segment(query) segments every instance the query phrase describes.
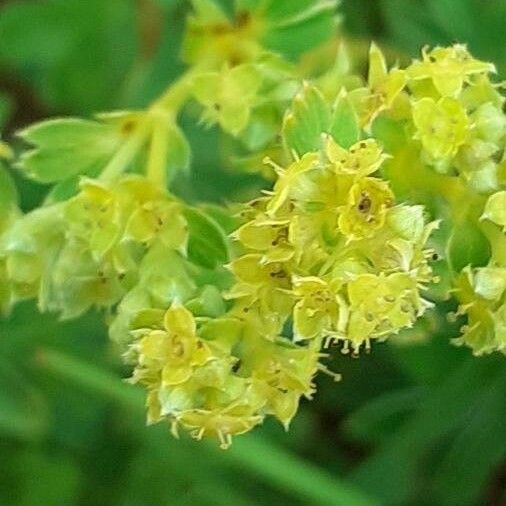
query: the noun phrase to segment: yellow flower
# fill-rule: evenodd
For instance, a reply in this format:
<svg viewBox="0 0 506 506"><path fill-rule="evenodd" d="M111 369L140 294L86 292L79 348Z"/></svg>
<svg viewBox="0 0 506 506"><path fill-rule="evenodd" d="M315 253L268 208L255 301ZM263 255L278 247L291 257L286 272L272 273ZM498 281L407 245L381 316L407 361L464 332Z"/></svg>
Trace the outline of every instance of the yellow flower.
<svg viewBox="0 0 506 506"><path fill-rule="evenodd" d="M149 244L156 238L163 242L165 246L174 249L185 250L188 236L187 224L181 212L181 206L177 203L166 200L159 200L146 203L134 211L127 222L125 233L125 238L134 240L138 242Z"/></svg>
<svg viewBox="0 0 506 506"><path fill-rule="evenodd" d="M369 175L377 171L383 162L387 157L382 151L382 149L375 139L367 139L356 143L347 150L338 145L329 135L326 140L325 151L328 159L332 166L332 169L339 175L352 175L358 178Z"/></svg>
<svg viewBox="0 0 506 506"><path fill-rule="evenodd" d="M338 330L345 331L345 322L340 320L341 313L340 306L341 301L337 295L326 282L315 276L295 278L293 291L297 301L293 309L294 332L295 339L309 339L317 337L324 337L321 332Z"/></svg>
<svg viewBox="0 0 506 506"><path fill-rule="evenodd" d="M472 75L491 72L495 72L495 68L493 64L480 61L472 58L465 45L457 44L453 46L445 48L441 47L437 47L430 51L425 47L422 52L422 61L415 61L407 70L408 77L414 80L431 79L438 92L443 96L455 96L460 93L467 78Z"/></svg>
<svg viewBox="0 0 506 506"><path fill-rule="evenodd" d="M459 148L466 142L469 132L470 127L469 120L464 109L460 103L453 98L443 97L437 102L430 98L423 98L413 104L413 118L415 126L417 130L417 135L421 140L423 147L430 156L436 161L443 161L455 156Z"/></svg>
<svg viewBox="0 0 506 506"><path fill-rule="evenodd" d="M425 307L421 302L418 292L417 281L407 273L395 273L388 275L382 273L378 275L372 274L360 274L348 284L348 297L350 305L350 315L347 336L355 346L359 346L368 339L381 337L396 333L403 328L411 327L417 317L423 313Z"/></svg>
<svg viewBox="0 0 506 506"><path fill-rule="evenodd" d="M291 292L291 274L287 264L279 262L263 263L261 254L247 254L233 261L230 268L238 280L227 295L229 299L236 299L236 306L231 313L241 315L251 322L254 328L271 329L265 337L271 336L273 332L279 332L279 327L290 312L293 304Z"/></svg>
<svg viewBox="0 0 506 506"><path fill-rule="evenodd" d="M378 179L366 177L357 181L351 188L346 205L341 208L338 223L340 231L350 240L361 239L369 237L378 229L384 225L387 212L389 208L393 206L394 200L394 196L389 188L387 183Z"/></svg>
<svg viewBox="0 0 506 506"><path fill-rule="evenodd" d="M198 101L206 107L203 117L204 122L212 123L218 122L224 130L234 135L238 134L247 126L251 110L257 101L257 94L262 82L262 78L257 68L252 64L244 64L231 68L224 66L220 72L211 72L200 74L194 79L193 91Z"/></svg>
<svg viewBox="0 0 506 506"><path fill-rule="evenodd" d="M143 335L136 346L139 356L139 367L160 372L162 385L175 385L187 381L193 373L194 368L202 365L212 358L211 353L207 345L196 336L196 324L193 316L184 306L174 303L165 313L162 329L149 330L147 334ZM142 334L143 330L138 331Z"/></svg>

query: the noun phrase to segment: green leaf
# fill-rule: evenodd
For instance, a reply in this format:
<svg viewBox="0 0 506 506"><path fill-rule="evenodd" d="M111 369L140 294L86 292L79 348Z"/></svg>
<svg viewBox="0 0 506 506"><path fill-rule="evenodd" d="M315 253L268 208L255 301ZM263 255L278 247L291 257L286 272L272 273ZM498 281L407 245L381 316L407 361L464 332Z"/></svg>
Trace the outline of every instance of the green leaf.
<svg viewBox="0 0 506 506"><path fill-rule="evenodd" d="M0 161L0 225L3 218L5 218L17 207L18 201L18 197L15 185L8 171Z"/></svg>
<svg viewBox="0 0 506 506"><path fill-rule="evenodd" d="M331 117L329 108L321 92L315 87L305 82L302 89L296 96L293 101L290 109L284 118L283 127L283 135L285 144L289 151L294 151L297 155L301 156L306 153L317 151L321 148L321 134L328 131Z"/></svg>
<svg viewBox="0 0 506 506"><path fill-rule="evenodd" d="M386 435L394 433L405 420L412 410L416 408L423 396L423 391L418 388L408 388L385 393L373 399L355 411L347 421L346 425L354 436L364 440L372 442L379 441Z"/></svg>
<svg viewBox="0 0 506 506"><path fill-rule="evenodd" d="M290 2L282 2L275 0L269 2L265 12L266 31L263 37L263 43L269 48L291 59L296 60L303 53L327 41L335 34L337 22L336 11L336 0L290 0ZM262 7L263 2L259 2Z"/></svg>
<svg viewBox="0 0 506 506"><path fill-rule="evenodd" d="M477 225L471 221L456 224L449 238L447 249L447 255L448 263L455 272L459 272L468 265L475 266L484 266L488 263L491 254L490 245L486 237Z"/></svg>
<svg viewBox="0 0 506 506"><path fill-rule="evenodd" d="M113 125L75 118L64 118L48 120L35 124L18 133L24 140L35 147L27 151L20 158L18 165L28 176L42 183L52 183L64 180L75 175L88 173L98 166L104 166L122 143L123 138L119 130Z"/></svg>
<svg viewBox="0 0 506 506"><path fill-rule="evenodd" d="M354 108L346 93L341 93L337 99L333 110L329 132L337 143L344 148L348 148L360 139L360 129L358 121L358 117Z"/></svg>
<svg viewBox="0 0 506 506"><path fill-rule="evenodd" d="M229 261L229 253L226 235L217 223L203 212L193 208L185 208L184 215L187 221L189 230L188 251L188 258L195 264L212 269Z"/></svg>
<svg viewBox="0 0 506 506"><path fill-rule="evenodd" d="M455 438L443 459L438 462L434 472L437 503L449 506L459 506L465 504L479 504L481 495L488 482L490 473L503 462L506 455L506 425L503 420L506 412L506 377L504 373L495 384L488 385L473 407L472 411L466 418L466 424Z"/></svg>

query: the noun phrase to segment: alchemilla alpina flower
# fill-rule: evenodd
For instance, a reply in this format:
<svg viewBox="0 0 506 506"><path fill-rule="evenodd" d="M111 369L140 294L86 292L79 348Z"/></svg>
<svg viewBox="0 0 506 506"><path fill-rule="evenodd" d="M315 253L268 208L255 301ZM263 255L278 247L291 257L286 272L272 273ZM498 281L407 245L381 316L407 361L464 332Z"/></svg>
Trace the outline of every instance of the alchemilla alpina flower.
<svg viewBox="0 0 506 506"><path fill-rule="evenodd" d="M74 118L46 120L23 130L20 136L29 145L17 154L0 142L0 313L6 314L17 300L36 299L40 311L53 311L63 318L76 318L93 308L103 311L110 336L133 370L129 381L145 387L148 423L169 422L175 435L186 430L195 438L214 437L226 449L234 436L248 432L271 415L287 429L303 401L315 396L317 372L341 379L328 365L335 349L356 357L414 327L433 307L450 298L464 324L452 342L470 347L475 355L506 351L506 121L501 85L494 81L495 66L472 56L464 44L423 49L421 56L405 68L390 67L378 46L371 44L367 74L355 76L344 45L335 61L322 64L299 58L304 47L328 41L335 31L334 1L290 2L289 17L281 17L278 2L240 1L225 11L214 2L199 0L194 4L185 29L183 57L189 68L147 109L103 114L92 120ZM223 164L228 171L249 170L270 180L241 178L240 203L224 206L198 203L202 172L193 179L178 179L177 173L191 167L192 145L185 136L190 120L220 132L220 141L205 148L224 153ZM9 164L31 179L52 186L40 207L22 214L10 175ZM187 103L184 130L178 116ZM229 203L235 195L219 196ZM208 187L205 195L219 197ZM209 158L196 156L198 164Z"/></svg>

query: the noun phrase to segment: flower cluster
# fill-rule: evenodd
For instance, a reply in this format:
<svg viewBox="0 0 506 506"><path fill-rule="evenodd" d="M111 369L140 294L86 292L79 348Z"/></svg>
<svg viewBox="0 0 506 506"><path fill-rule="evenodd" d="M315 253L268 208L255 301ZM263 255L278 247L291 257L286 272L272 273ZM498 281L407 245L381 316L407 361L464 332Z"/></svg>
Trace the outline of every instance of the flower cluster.
<svg viewBox="0 0 506 506"><path fill-rule="evenodd" d="M490 325L491 320L502 322L502 309L495 303L486 305L488 311L482 311L483 299L474 281L483 278L482 268L495 270L505 268L504 243L506 164L506 117L503 111L504 99L500 92L500 85L494 84L490 77L495 70L493 65L473 58L464 45L458 44L449 47L424 48L421 58L404 69L395 68L388 70L383 56L376 46L371 47L368 83L351 90L349 96L358 111L361 125L372 130L376 137L387 145L392 158L386 161L384 175L391 183L397 195L424 205L431 211L433 218L445 220L445 231L440 234L438 249L445 263L438 273L444 277L444 282L428 296L434 299L454 295L462 303L458 312L469 319L456 343L469 345L477 355L505 348L500 324Z"/></svg>
<svg viewBox="0 0 506 506"><path fill-rule="evenodd" d="M188 21L183 56L191 68L145 111L112 113L93 121L74 119L46 121L23 130L22 138L33 146L18 157L18 166L37 181L56 184L42 207L21 216L0 166L0 311L6 312L17 299L37 298L40 309L57 312L64 318L75 318L93 307L105 309L110 335L134 369L130 381L147 388L148 422L168 421L176 434L181 427L196 438L217 437L223 447L272 415L288 428L302 398L312 398L318 370L340 379L322 363L333 345L354 356L414 325L441 296L454 296L460 304L458 313L468 320L456 342L470 346L476 354L506 350L506 122L503 98L490 78L494 65L474 59L463 45L423 50L422 57L407 67L389 69L379 47L371 45L367 80L350 74L341 50L337 63L312 81L301 81L304 65L297 65L299 31L310 30L312 42L329 38L334 28L334 1L280 3L239 0L227 14L213 2L198 0ZM207 212L184 204L166 190L176 171L190 165L190 146L177 122L178 111L193 97L201 105L201 122L217 126L238 140L234 148L246 168L274 177L273 188L242 207L238 217L226 208ZM0 159L11 153L0 142ZM439 290L431 283L442 278Z"/></svg>
<svg viewBox="0 0 506 506"><path fill-rule="evenodd" d="M5 259L6 273L12 289L14 299L37 297L40 309L60 312L63 318L75 318L92 307L110 308L120 300L134 283L138 275L138 266L143 257L159 243L167 250L184 252L187 236L186 223L181 213L181 206L164 191L140 176L124 177L117 185L106 184L96 180L85 179L81 181L79 194L65 201L47 205L16 220L3 235L1 246L1 256Z"/></svg>
<svg viewBox="0 0 506 506"><path fill-rule="evenodd" d="M278 179L270 196L252 203L252 219L238 229L235 235L245 249L245 253L231 263L231 268L238 281L229 294L236 302L236 313L243 312L242 318L248 326L258 329L266 339L274 339L281 332L288 321L293 321L294 341L304 343L315 340L320 343L328 339L338 342L357 353L362 346L368 347L372 339L383 339L412 325L430 304L419 293L432 278L428 260L431 251L424 249L427 237L436 224L425 225L422 208L418 206L395 205L394 196L387 182L373 176L386 157L377 142L371 138L361 141L345 150L328 135L322 153L308 153L285 169L276 166Z"/></svg>

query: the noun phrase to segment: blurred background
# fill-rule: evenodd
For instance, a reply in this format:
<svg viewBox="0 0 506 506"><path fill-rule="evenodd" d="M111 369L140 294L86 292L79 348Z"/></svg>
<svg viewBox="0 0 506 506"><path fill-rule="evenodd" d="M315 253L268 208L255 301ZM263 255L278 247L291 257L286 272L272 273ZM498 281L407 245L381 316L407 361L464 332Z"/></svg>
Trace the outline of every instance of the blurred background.
<svg viewBox="0 0 506 506"><path fill-rule="evenodd" d="M222 452L215 444L172 439L167 426L145 427L142 393L120 380L128 375L105 333L101 315L91 314L78 321L63 324L51 315L39 315L32 303L19 304L9 319L0 321L0 506L289 505L506 505L506 373L503 356L473 358L468 350L454 347L449 341L453 331L439 314L424 323L431 340L422 340L416 332L390 345L376 345L372 354L359 359L336 355L330 366L344 375L338 385L321 376L315 401L303 404L288 433L271 420L247 436L237 438L231 450ZM182 70L178 54L188 3L182 0L0 0L0 130L4 139L11 140L15 130L37 120L56 115L88 115L103 110L144 106ZM343 0L338 10L341 17L339 32L362 57L372 38L385 48L390 56L403 60L418 54L422 46L466 41L476 57L495 62L503 79L506 73L506 0ZM186 125L195 155L193 174L178 182L178 191L190 200L222 202L230 191L237 195L259 182L252 176L232 175L221 167L215 133ZM41 201L47 188L17 178L24 210L30 209Z"/></svg>

